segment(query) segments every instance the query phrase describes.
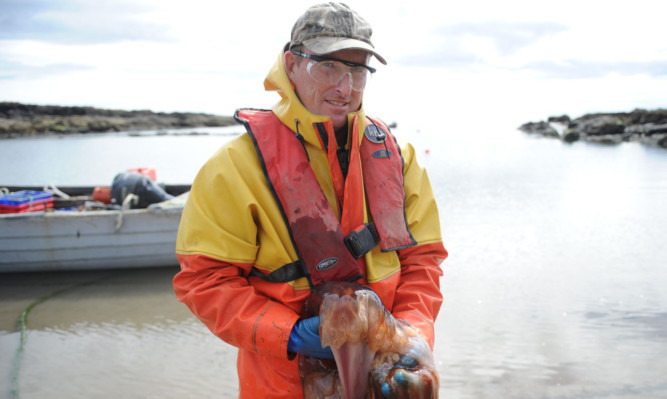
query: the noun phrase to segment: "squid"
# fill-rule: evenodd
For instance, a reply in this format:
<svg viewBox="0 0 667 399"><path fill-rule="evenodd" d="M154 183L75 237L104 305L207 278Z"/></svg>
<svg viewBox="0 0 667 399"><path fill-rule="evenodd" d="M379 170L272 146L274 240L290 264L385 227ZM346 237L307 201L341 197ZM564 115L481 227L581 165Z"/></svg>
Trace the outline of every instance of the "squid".
<svg viewBox="0 0 667 399"><path fill-rule="evenodd" d="M323 348L330 345L335 359L321 359L304 356L299 357L299 369L306 399L365 399L438 398L439 377L434 365L433 354L423 334L404 320L395 318L383 305L376 293L368 287L357 283L329 282L314 288L305 303L301 313L302 317L320 316L320 335Z"/></svg>

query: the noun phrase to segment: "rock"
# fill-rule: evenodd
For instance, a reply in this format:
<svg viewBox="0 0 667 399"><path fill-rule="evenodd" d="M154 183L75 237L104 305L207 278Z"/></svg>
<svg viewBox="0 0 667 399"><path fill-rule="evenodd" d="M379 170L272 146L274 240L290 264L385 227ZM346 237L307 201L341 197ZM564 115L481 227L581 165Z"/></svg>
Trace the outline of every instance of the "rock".
<svg viewBox="0 0 667 399"><path fill-rule="evenodd" d="M585 121L577 122L576 126L579 131L587 135L606 135L621 134L625 131L625 126L620 118L612 116L600 116Z"/></svg>
<svg viewBox="0 0 667 399"><path fill-rule="evenodd" d="M570 117L567 115L565 114L561 116L552 116L548 118L548 122L554 122L563 124L567 126L570 122Z"/></svg>
<svg viewBox="0 0 667 399"><path fill-rule="evenodd" d="M533 134L537 134L548 137L559 137L558 133L555 128L543 121L538 122L529 122L519 127L519 129L527 133Z"/></svg>
<svg viewBox="0 0 667 399"><path fill-rule="evenodd" d="M580 140L604 144L619 144L623 142L640 142L644 144L666 148L665 136L667 138L667 109L648 110L636 109L628 113L603 113L587 114L571 120L567 115L549 117L547 122L528 122L518 129L531 134L539 134L546 137L558 137L565 142L569 143ZM560 135L553 135L554 127L558 124L567 126Z"/></svg>
<svg viewBox="0 0 667 399"><path fill-rule="evenodd" d="M635 109L630 113L625 115L624 121L626 125L649 124L647 123L658 124L667 124L667 109L658 109L653 111L649 111L641 109Z"/></svg>
<svg viewBox="0 0 667 399"><path fill-rule="evenodd" d="M655 134L666 133L667 133L667 123L658 125L654 125L651 123L647 123L649 124L643 125L645 127L645 131L644 134L647 136L651 136Z"/></svg>
<svg viewBox="0 0 667 399"><path fill-rule="evenodd" d="M195 127L213 127L235 125L233 117L196 113L157 113L147 110L130 111L102 109L90 107L75 107L45 106L7 102L0 102L0 138L50 134L67 134L172 129Z"/></svg>
<svg viewBox="0 0 667 399"><path fill-rule="evenodd" d="M567 143L571 143L579 140L580 138L580 134L576 129L568 128L563 132L562 137L561 137L563 141Z"/></svg>

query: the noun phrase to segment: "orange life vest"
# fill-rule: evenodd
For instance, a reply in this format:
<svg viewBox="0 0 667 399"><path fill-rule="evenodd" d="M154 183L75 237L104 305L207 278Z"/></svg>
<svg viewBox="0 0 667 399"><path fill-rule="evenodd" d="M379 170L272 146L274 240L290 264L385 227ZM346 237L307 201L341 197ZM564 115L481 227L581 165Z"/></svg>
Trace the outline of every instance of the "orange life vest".
<svg viewBox="0 0 667 399"><path fill-rule="evenodd" d="M264 110L241 109L236 112L235 119L244 124L253 141L268 184L280 208L299 260L283 266L268 274L253 269L253 274L270 281L287 282L306 276L312 288L326 281L354 281L364 276L364 268L358 259L379 243L383 252L394 251L416 245L405 219L405 193L403 187L403 162L398 145L386 126L380 122L368 119L361 145L358 152L363 174L363 183L373 223L351 226L349 234L345 235L342 227L317 180L309 162L308 154L298 135L280 121L272 111ZM320 135L321 142L326 151L330 151L332 132L328 132L324 124L318 123L313 126Z"/></svg>

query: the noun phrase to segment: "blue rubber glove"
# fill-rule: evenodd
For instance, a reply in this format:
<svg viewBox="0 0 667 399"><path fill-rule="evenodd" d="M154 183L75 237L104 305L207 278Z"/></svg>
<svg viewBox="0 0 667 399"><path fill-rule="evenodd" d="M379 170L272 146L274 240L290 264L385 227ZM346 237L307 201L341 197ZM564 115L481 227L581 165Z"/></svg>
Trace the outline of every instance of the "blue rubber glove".
<svg viewBox="0 0 667 399"><path fill-rule="evenodd" d="M294 352L311 357L327 359L333 359L334 357L330 347L322 348L319 332L319 315L311 318L298 320L291 331L288 343L288 352Z"/></svg>
<svg viewBox="0 0 667 399"><path fill-rule="evenodd" d="M402 355L397 363L394 364L393 369L400 369L393 374L393 381L391 385L390 382L384 382L381 387L381 393L385 399L390 399L392 396L403 397L403 394L412 392L415 385L415 378L409 378L408 372L417 368L418 364L417 360L408 355ZM392 392L392 390L398 390L398 392Z"/></svg>

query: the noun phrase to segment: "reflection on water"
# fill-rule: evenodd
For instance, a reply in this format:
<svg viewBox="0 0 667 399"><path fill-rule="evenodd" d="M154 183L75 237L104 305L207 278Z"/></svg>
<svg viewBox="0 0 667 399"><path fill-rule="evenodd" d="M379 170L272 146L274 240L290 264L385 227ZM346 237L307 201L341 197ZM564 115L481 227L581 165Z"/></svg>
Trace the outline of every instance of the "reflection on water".
<svg viewBox="0 0 667 399"><path fill-rule="evenodd" d="M618 398L667 398L667 254L663 251L667 222L667 152L630 143L615 147L532 139L511 131L489 137L438 137L417 134L411 137L421 162L428 168L440 209L444 240L451 257L443 264L442 289L446 298L436 325L435 357L441 377L441 398L492 398ZM60 397L64 398L127 397L183 398L236 397L235 349L219 341L174 298L170 281L176 269L122 271L1 276L0 288L0 378L8 382L19 337L15 324L19 314L36 298L70 287L33 308L28 317L28 338L21 364L19 385L21 398ZM196 169L203 160L198 136L189 141L140 138L174 146L191 156L189 168ZM158 171L167 181L172 172L166 163Z"/></svg>

